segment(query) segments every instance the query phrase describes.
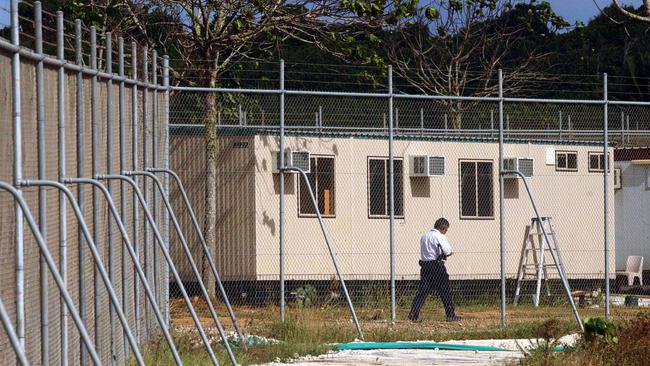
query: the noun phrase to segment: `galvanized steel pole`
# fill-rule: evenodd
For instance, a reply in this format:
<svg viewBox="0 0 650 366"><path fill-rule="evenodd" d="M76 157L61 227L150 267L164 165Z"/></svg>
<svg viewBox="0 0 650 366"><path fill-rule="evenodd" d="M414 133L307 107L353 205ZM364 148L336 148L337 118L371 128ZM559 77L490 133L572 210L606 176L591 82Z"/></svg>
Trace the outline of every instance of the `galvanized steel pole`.
<svg viewBox="0 0 650 366"><path fill-rule="evenodd" d="M157 167L158 151L157 145L158 143L158 103L157 88L154 88L152 92L153 94L152 102L153 106L152 119L152 159L149 165L149 167ZM160 280L158 265L158 251L156 246L154 245L152 249L154 282L154 292L157 298L157 302L160 303ZM157 86L157 61L158 57L155 48L152 52L152 85ZM153 188L153 196L152 198L154 221L159 214L160 209L158 203L157 191ZM144 166L145 170L148 166Z"/></svg>
<svg viewBox="0 0 650 366"><path fill-rule="evenodd" d="M603 84L604 92L603 96L604 104L603 144L603 182L604 186L603 195L604 219L604 256L605 261L604 265L605 277L605 317L609 319L610 313L610 299L609 256L609 250L608 205L609 195L608 188L608 171L609 167L608 154L608 83L608 77L607 73L603 73Z"/></svg>
<svg viewBox="0 0 650 366"><path fill-rule="evenodd" d="M154 173L161 172L165 173L164 177L172 176L176 183L183 199L186 208L189 214L194 227L201 242L204 254L207 258L212 272L218 285L219 290L225 304L233 325L242 344L245 348L245 337L238 324L229 299L222 282L213 257L210 253L209 248L206 241L190 202L185 189L179 176L174 171L167 169L148 169L146 170ZM169 197L169 193L165 192L165 196ZM169 215L168 210L163 211Z"/></svg>
<svg viewBox="0 0 650 366"><path fill-rule="evenodd" d="M118 97L119 140L119 161L120 171L126 169L126 130L125 107L125 82L122 80L119 82ZM129 297L128 294L127 276L126 269L128 265L126 254L129 249L126 242L123 241L121 255L121 276L122 298L122 307L126 309ZM124 77L124 41L123 37L118 37L118 75L122 78ZM120 216L123 223L126 219L126 211L127 203L124 183L120 181ZM128 359L128 350L126 337L123 335L123 341L124 359Z"/></svg>
<svg viewBox="0 0 650 366"><path fill-rule="evenodd" d="M501 302L501 323L504 327L506 324L506 290L505 267L505 205L504 182L504 168L503 164L504 154L504 136L503 132L504 112L503 89L503 79L502 70L498 69L498 81L499 85L498 89L499 97L499 178L499 219L500 227L499 231L500 251L500 256Z"/></svg>
<svg viewBox="0 0 650 366"><path fill-rule="evenodd" d="M108 275L108 273L102 263L101 256L97 246L92 237L83 217L80 212L79 207L71 191L63 184L56 181L42 180L24 180L20 183L26 187L39 186L45 186L55 188L64 193L66 198L69 202L78 222L82 229L94 261L94 265L98 269L101 279L108 294L110 305L114 306L118 318L126 334L135 358L136 363L140 366L146 366L139 349L138 343L131 333L128 323Z"/></svg>
<svg viewBox="0 0 650 366"><path fill-rule="evenodd" d="M25 301L24 296L25 292L24 287L24 238L23 213L20 205L15 205L15 248L16 296L16 330L21 346L24 347L25 343ZM23 163L22 162L22 134L21 101L20 62L20 55L17 50L12 56L12 95L13 113L12 117L13 127L14 151L14 184L17 188L18 192L18 198L22 198L22 192L20 188L20 182L22 178ZM11 0L10 6L11 26L11 37L12 45L19 47L19 31L18 0Z"/></svg>
<svg viewBox="0 0 650 366"><path fill-rule="evenodd" d="M18 364L22 366L29 366L29 363L25 355L24 349L21 345L10 318L5 306L0 298L0 319L16 356Z"/></svg>
<svg viewBox="0 0 650 366"><path fill-rule="evenodd" d="M391 326L394 326L396 314L395 307L395 272L396 268L394 230L395 213L394 174L394 160L393 141L394 115L396 111L394 111L393 82L392 65L389 65L388 72L389 94L389 123L388 127L389 135L389 147L388 145L389 154L389 228L390 276L390 316Z"/></svg>
<svg viewBox="0 0 650 366"><path fill-rule="evenodd" d="M38 173L39 179L46 179L45 154L46 145L45 140L46 133L45 126L45 89L43 73L43 61L38 61L36 65L36 89L37 111L38 151ZM40 258L40 297L41 315L41 365L47 365L49 357L49 311L48 280L49 272L45 261L45 257L41 253ZM34 5L35 41L35 50L39 55L43 55L42 20L42 7L40 1L36 1ZM39 187L39 228L44 238L47 240L47 196L45 187ZM63 347L60 351L64 352Z"/></svg>
<svg viewBox="0 0 650 366"><path fill-rule="evenodd" d="M74 303L67 290L56 268L56 264L50 254L47 245L44 240L24 199L20 190L0 180L0 189L4 190L10 193L14 198L16 206L20 206L21 210L28 225L33 234L40 252L45 256L47 265L52 275L54 281L58 288L61 295L70 311L74 322L80 334L81 342L85 344L90 351L90 357L96 365L102 365L94 345L87 332L83 322L79 316L74 306ZM22 181L17 181L18 185L22 185ZM19 344L19 347L24 349L22 344Z"/></svg>
<svg viewBox="0 0 650 366"><path fill-rule="evenodd" d="M148 71L148 48L145 44L142 51L143 81L144 81L143 96L142 130L143 134L143 140L133 147L143 145L143 156L142 167L147 168L149 161L149 147L148 143L150 135L150 127L148 124L149 102L148 94L149 90L148 85L149 80ZM144 270L151 282L152 277L151 254L151 240L149 228L146 224L144 230ZM144 310L144 323L146 339L150 339L150 334L149 309L145 303ZM147 179L142 179L144 199L149 203L149 185ZM154 293L156 293L156 289L154 285ZM153 209L155 217L155 206Z"/></svg>
<svg viewBox="0 0 650 366"><path fill-rule="evenodd" d="M98 110L96 101L98 96L97 83L97 75L91 76L91 109L92 143L91 147L92 163L92 175L99 174L99 159L97 150L99 145L99 131ZM101 324L100 320L101 308L101 299L100 276L99 269L94 265L94 294L93 298L94 304L94 326L95 344L101 344ZM96 244L100 242L100 220L99 203L96 189L92 189L92 195L93 217L93 240ZM90 29L90 59L91 69L97 70L97 55L96 30L94 26Z"/></svg>
<svg viewBox="0 0 650 366"><path fill-rule="evenodd" d="M111 77L106 79L107 99L106 130L106 150L107 154L106 167L108 174L112 174L113 158L113 122L112 81ZM108 267L109 278L111 283L115 284L115 261L114 254L112 221L107 219ZM118 356L116 351L115 338L116 331L114 321L114 308L109 305L110 338L111 360L111 364L115 364ZM112 75L112 32L105 32L106 47L105 51L106 55L105 61L106 61L105 69L107 74ZM111 182L107 182L108 191L113 195L113 190Z"/></svg>
<svg viewBox="0 0 650 366"><path fill-rule="evenodd" d="M210 314L214 321L220 336L224 341L224 345L233 366L237 365L236 359L228 341L224 330L222 326L215 308L203 281L201 273L197 267L188 243L185 237L175 214L167 196L162 195L162 200L169 214L186 256L192 271L196 277L201 291L208 307ZM126 171L121 174L128 176L142 175L150 178L154 183L152 189L158 189L163 194L163 187L160 181L156 175L150 172L144 171L132 172ZM157 236L153 239L158 241ZM161 241L159 244L162 245Z"/></svg>
<svg viewBox="0 0 650 366"><path fill-rule="evenodd" d="M131 186L135 195L143 210L145 219L152 228L154 235L158 238L153 242L161 244L161 250L166 260L170 267L170 270L189 311L191 316L213 365L218 366L218 362L198 316L186 291L182 281L174 265L171 257L162 243L162 238L149 210L140 190L136 182L130 177L122 175L99 175L95 178L99 180L110 179L116 179L123 180Z"/></svg>
<svg viewBox="0 0 650 366"><path fill-rule="evenodd" d="M140 146L138 132L138 89L137 84L132 85L131 106L132 132L132 163L133 169L138 169L139 165L138 163L139 157L138 150ZM138 207L135 203L137 196L134 191L132 201L134 202L133 207L133 236L134 250L136 255L140 256L139 235L139 211ZM140 329L140 293L137 281L134 279L133 287L134 297L134 308L135 326L136 338L141 339L142 335ZM132 79L138 81L137 66L137 47L135 42L131 42L131 57ZM144 272L148 279L150 278L145 265ZM136 185L138 179L134 178Z"/></svg>
<svg viewBox="0 0 650 366"><path fill-rule="evenodd" d="M77 176L85 176L85 128L84 95L84 84L83 73L81 70L77 72L76 85L76 111L77 135L76 139L77 149ZM79 227L77 236L78 244L78 263L79 295L79 315L84 322L86 318L85 263L85 250L83 233ZM81 20L75 19L75 43L76 63L79 67L83 65L82 38L82 31ZM85 215L85 190L83 186L78 186L78 200L81 212ZM86 347L84 343L80 341L80 365L85 365L88 357Z"/></svg>
<svg viewBox="0 0 650 366"><path fill-rule="evenodd" d="M57 91L58 97L58 126L59 166L58 179L60 180L66 176L66 127L65 104L65 71L62 65L58 69ZM68 286L67 261L67 206L64 194L60 193L59 198L59 260L60 272L64 285ZM68 333L67 324L67 310L63 303L63 300L60 300L61 305L60 316L61 347L64 351L62 361L62 366L67 364ZM57 11L56 16L57 26L56 30L57 36L57 56L60 61L65 61L64 50L64 35L63 12Z"/></svg>
<svg viewBox="0 0 650 366"><path fill-rule="evenodd" d="M563 268L563 266L559 265L560 261L559 257L559 253L553 250L549 250L553 260L559 269L558 272L570 305L572 309L574 316L579 326L581 331L584 331L584 325L576 307L571 291L569 283ZM542 236L550 248L551 242L548 233L543 223L543 219L537 206L526 177L519 171L511 170L504 170L502 174L515 174L519 176L524 184L536 217L540 224L540 228L542 232Z"/></svg>
<svg viewBox="0 0 650 366"><path fill-rule="evenodd" d="M170 94L169 71L169 58L166 54L163 59L163 85L165 88L165 94L164 98L165 102L164 110L165 120L163 158L163 168L169 170L170 166L169 161L169 147L170 143L169 138L169 112ZM165 263L163 278L163 299L167 324L168 327L170 324L169 301L169 265ZM169 224L170 220L168 211L164 210L163 213L163 221L165 225L163 234L163 238L167 246L167 250L169 250L170 227ZM165 193L169 196L170 192L169 187L169 178L166 174L164 178Z"/></svg>
<svg viewBox="0 0 650 366"><path fill-rule="evenodd" d="M116 222L124 244L125 254L128 253L133 263L134 271L145 289L145 295L154 310L154 314L172 354L174 360L177 365L183 365L178 353L173 339L168 331L164 318L158 307L155 297L140 265L139 260L133 249L133 245L129 237L122 220L117 211L113 198L105 187L97 180L85 178L70 178L64 180L64 183L81 184L91 184L98 188L102 193L107 201L110 213Z"/></svg>
<svg viewBox="0 0 650 366"><path fill-rule="evenodd" d="M363 341L364 335L356 314L356 313L345 282L344 275L341 270L335 253L324 222L321 214L309 180L305 172L299 168L295 167L287 167L286 170L290 170L298 172L304 180L309 192L311 201L316 209L316 213L322 233L326 242L328 250L337 274L349 308L351 312L351 315L359 336Z"/></svg>
<svg viewBox="0 0 650 366"><path fill-rule="evenodd" d="M279 180L280 191L279 214L279 247L280 271L279 275L280 307L281 322L285 321L285 248L285 189L284 185L285 179L284 175L285 161L284 151L285 149L285 122L284 118L285 108L284 66L284 60L280 60L280 117L279 158L280 169Z"/></svg>

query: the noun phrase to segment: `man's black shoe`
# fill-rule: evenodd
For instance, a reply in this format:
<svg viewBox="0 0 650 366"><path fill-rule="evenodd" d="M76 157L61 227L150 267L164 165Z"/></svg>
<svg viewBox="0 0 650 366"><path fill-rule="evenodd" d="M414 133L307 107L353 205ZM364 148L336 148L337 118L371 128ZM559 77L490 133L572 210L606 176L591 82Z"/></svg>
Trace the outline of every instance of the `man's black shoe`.
<svg viewBox="0 0 650 366"><path fill-rule="evenodd" d="M448 322L452 322L461 321L463 318L459 316L450 316L452 317L447 317L446 320Z"/></svg>
<svg viewBox="0 0 650 366"><path fill-rule="evenodd" d="M413 322L419 322L418 317L411 314L409 314L408 317L409 320Z"/></svg>

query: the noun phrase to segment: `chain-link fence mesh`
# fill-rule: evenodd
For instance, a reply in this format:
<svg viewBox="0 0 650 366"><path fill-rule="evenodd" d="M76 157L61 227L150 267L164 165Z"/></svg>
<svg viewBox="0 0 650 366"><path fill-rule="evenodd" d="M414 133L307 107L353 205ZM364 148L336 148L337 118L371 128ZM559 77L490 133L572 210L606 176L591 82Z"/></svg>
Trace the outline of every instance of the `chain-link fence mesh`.
<svg viewBox="0 0 650 366"><path fill-rule="evenodd" d="M99 76L94 78L86 73L80 78L76 70L66 69L59 78L59 67L45 63L40 83L37 63L25 55L20 63L21 129L22 179L35 181L39 179L62 182L66 178L95 178L97 174L113 174L162 166L167 121L164 91L153 92L151 61L146 92L143 83L136 88L129 78L122 83ZM7 193L2 193L0 247L3 251L2 299L20 336L24 334L25 354L32 363L80 364L83 356L79 333L69 313L65 314L61 296L50 272L42 261L37 244L25 221L23 263L18 262L13 198ZM88 241L82 238L81 227L69 201L57 188L32 184L20 189L42 233L59 272L66 282L68 291L81 315L102 362L124 364L133 355L105 286L96 272ZM133 265L104 195L87 183L66 182L83 212L84 220L98 249L100 260L107 272L119 304L123 309L129 326L143 347L160 333L152 312L147 310L141 282L136 278ZM157 303L163 310L166 303L166 266L159 252L144 257L144 247L153 252L153 241L143 242L143 210L137 206L139 221L134 220L133 189L115 180L101 180L108 189L124 223L154 289ZM4 135L0 165L0 181L15 183L14 166L16 162L12 112L13 97L11 52L3 50L0 56L2 89L0 100L3 112L0 125ZM56 15L43 12L44 52L50 55L57 54L56 44L50 42L57 29L47 27L56 23ZM64 26L64 58L75 60L74 22ZM38 40L29 34L36 26L33 20L20 16L21 38L25 46L34 47ZM166 230L159 192L154 206L152 189L149 183L149 206L162 233ZM3 331L0 345L2 365L15 362L8 339ZM81 58L85 68L89 66L91 49L87 39L91 29L83 26ZM112 70L116 75L119 61L117 37L112 38ZM98 49L99 67L106 71L107 47ZM144 81L142 50L138 47L137 77ZM24 319L20 314L17 305L19 298L24 302ZM24 283L18 283L19 264L23 267ZM162 84L162 66L156 70L158 85ZM134 76L133 64L127 62L126 73ZM100 34L96 43L106 45L106 35ZM134 145L139 150L136 164L132 156ZM41 142L43 147L42 158L38 156ZM56 90L62 82L63 95ZM144 178L137 179L144 190ZM18 296L18 288L24 290L24 296ZM44 130L39 134L39 120ZM34 5L26 4L30 13ZM154 59L156 63L162 65L162 59ZM133 296L138 292L137 306ZM144 106L145 92L149 101ZM58 136L64 131L63 142ZM133 238L136 230L140 239ZM144 146L148 149L145 161ZM127 60L136 55L127 54Z"/></svg>
<svg viewBox="0 0 650 366"><path fill-rule="evenodd" d="M420 238L443 216L452 224L447 235L455 253L445 262L457 311L469 324L498 324L501 282L499 171L499 118L503 117L506 167L524 172L533 199L532 203L523 180L513 175L504 176L504 266L508 322L527 322L555 317L573 321L572 311L559 269L565 274L576 305L582 314L599 314L604 311L605 269L603 138L604 105L601 101L568 103L506 101L500 116L498 99L434 99L401 95L394 97L394 271L397 321L406 320L420 282ZM251 305L279 313L281 264L284 272L286 313L306 308L318 316L348 318L344 294L316 214L320 212L333 249L362 324L390 321L391 293L389 115L388 97L288 91L284 103L286 165L307 168L308 185L300 174L285 172L284 229L280 225L280 183L278 167L280 93L263 94L251 90L215 92L178 90L171 93L171 168L180 174L204 232L207 220L215 220L215 245L211 246L231 300L243 309ZM611 104L608 113L610 133L610 171L618 165L611 159L616 144L634 144L643 128L643 106ZM623 266L614 259L626 257L617 241L614 176L608 176L608 238L612 315L628 314L618 305L627 295L613 274ZM207 217L209 169L206 123L213 122L216 133L214 155L216 209L213 218ZM445 312L434 288L431 302L420 315L427 321L445 321ZM172 193L173 204L186 230L193 231L180 195ZM534 203L547 224L550 248L535 225ZM541 259L540 242L545 248L538 309L534 302ZM195 108L215 100L213 120L205 110ZM283 260L280 253L280 230L284 230ZM195 247L195 258L204 258L201 247ZM516 307L513 303L517 287L520 295ZM310 152L308 162L300 152ZM311 202L310 187L318 207ZM627 119L634 121L628 129Z"/></svg>
<svg viewBox="0 0 650 366"><path fill-rule="evenodd" d="M245 65L222 84L268 88L257 90L171 88L169 106L164 91L115 79L110 84L104 75L80 77L70 68L63 73L63 109L58 109L58 67L45 65L42 84L37 81L37 63L24 56L21 62L22 174L25 179L60 179L122 173L135 180L147 202L159 233L150 225L132 187L122 180L104 178L163 314L168 309L178 329L194 325L180 296L184 287L210 335L214 325L202 284L229 334L235 329L226 319L226 304L211 268L211 256L245 332L253 332L257 323L268 324L295 313L310 314L318 322L332 322L353 333L346 302L347 290L363 328L407 319L418 290L433 290L419 315L428 324L441 324L451 315L444 311L446 276L437 274L430 289L425 287L429 260L443 256L436 247L428 257L421 252L422 236L431 232L438 218L445 217L450 224L447 234L452 253L444 265L457 315L468 325L495 325L500 322L501 280L504 275L507 323L528 323L555 317L572 321L571 298L583 316L604 314L606 243L612 317L628 317L647 303L636 256L647 257L648 151L648 104L625 102L619 84L613 83L612 101L606 105L594 87L604 80L590 77L568 89L559 79L531 82L531 88L545 89L536 96L567 98L561 101L514 99L534 94L520 82L505 99L448 97L402 94L416 89L397 79L393 94L388 92L387 70L316 65L288 65L282 91L276 63L266 63L248 77ZM0 194L1 297L24 339L29 360L79 365L83 356L79 333L69 317L62 318L61 298L49 272L41 271L40 250L26 227L22 264L16 254L14 200L7 194ZM95 266L86 240L81 238L79 220L58 189L33 186L20 187L102 359L123 365L133 354ZM71 184L129 326L143 346L159 335L159 328L103 194L88 184ZM171 179L169 199L179 226L167 227L163 195L146 169L163 167L166 157L184 185L185 192ZM11 113L0 114L0 135L8 137L0 147L0 180L14 183L14 146ZM156 71L138 47L126 52L126 75L147 82L162 80L161 66ZM12 72L0 73L0 108L12 111ZM21 16L21 43L34 47L34 22ZM168 247L182 281L169 277L160 245ZM503 123L503 167L525 175L506 174L500 190L499 124ZM59 132L61 111L65 119L65 174L61 174ZM90 64L89 28L82 27L81 63ZM99 69L107 70L105 34L98 36ZM65 34L64 57L74 59L74 37ZM11 51L0 50L0 70L11 70ZM50 33L44 39L46 54L57 53ZM55 33L55 14L46 14L45 29ZM116 72L119 59L114 39L111 68ZM0 364L15 362L12 352L2 352ZM604 121L607 116L610 143L605 154ZM0 350L10 350L9 339L1 333ZM280 154L287 167L304 169L281 172ZM19 265L24 267L24 284L18 284ZM44 120L43 136L38 135L38 119ZM24 299L24 318L20 319L19 299ZM44 160L38 157L40 141L44 142ZM183 199L186 192L197 222ZM161 182L171 176L156 172ZM394 292L396 318L391 317ZM169 156L164 155L169 132ZM615 270L630 272L617 277ZM281 138L281 119L286 130Z"/></svg>

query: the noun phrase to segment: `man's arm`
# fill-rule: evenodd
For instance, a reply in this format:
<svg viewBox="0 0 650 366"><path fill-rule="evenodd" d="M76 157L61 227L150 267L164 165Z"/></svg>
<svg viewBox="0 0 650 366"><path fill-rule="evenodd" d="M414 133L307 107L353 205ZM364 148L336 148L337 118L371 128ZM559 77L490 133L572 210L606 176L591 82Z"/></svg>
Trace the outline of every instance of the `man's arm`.
<svg viewBox="0 0 650 366"><path fill-rule="evenodd" d="M439 235L439 238L438 236L440 246L445 256L449 256L453 254L453 252L452 248L445 235Z"/></svg>

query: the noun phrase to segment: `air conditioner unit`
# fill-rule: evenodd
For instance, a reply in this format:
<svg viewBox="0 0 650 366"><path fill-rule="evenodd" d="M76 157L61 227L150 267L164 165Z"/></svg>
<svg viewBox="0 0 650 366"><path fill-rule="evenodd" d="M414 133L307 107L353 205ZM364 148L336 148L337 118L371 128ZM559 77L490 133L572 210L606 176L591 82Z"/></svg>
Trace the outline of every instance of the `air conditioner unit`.
<svg viewBox="0 0 650 366"><path fill-rule="evenodd" d="M428 159L429 163L428 168L429 176L444 176L445 174L445 158L441 156L428 156Z"/></svg>
<svg viewBox="0 0 650 366"><path fill-rule="evenodd" d="M503 170L508 171L519 171L524 177L528 178L533 177L534 173L534 163L533 159L529 158L504 158L503 163ZM518 178L519 176L515 174L507 174L504 178Z"/></svg>
<svg viewBox="0 0 650 366"><path fill-rule="evenodd" d="M306 173L310 173L310 152L301 150L289 150L291 149L285 151L285 159L284 163L286 167L298 168ZM280 161L280 153L276 151L272 153L272 173L279 173ZM288 173L298 173L295 171L288 171Z"/></svg>
<svg viewBox="0 0 650 366"><path fill-rule="evenodd" d="M411 177L425 177L429 176L429 160L427 155L411 155L409 158L409 169Z"/></svg>
<svg viewBox="0 0 650 366"><path fill-rule="evenodd" d="M440 176L444 175L445 171L445 164L444 157L440 156L424 155L412 155L409 157L410 173L410 177L421 177Z"/></svg>

